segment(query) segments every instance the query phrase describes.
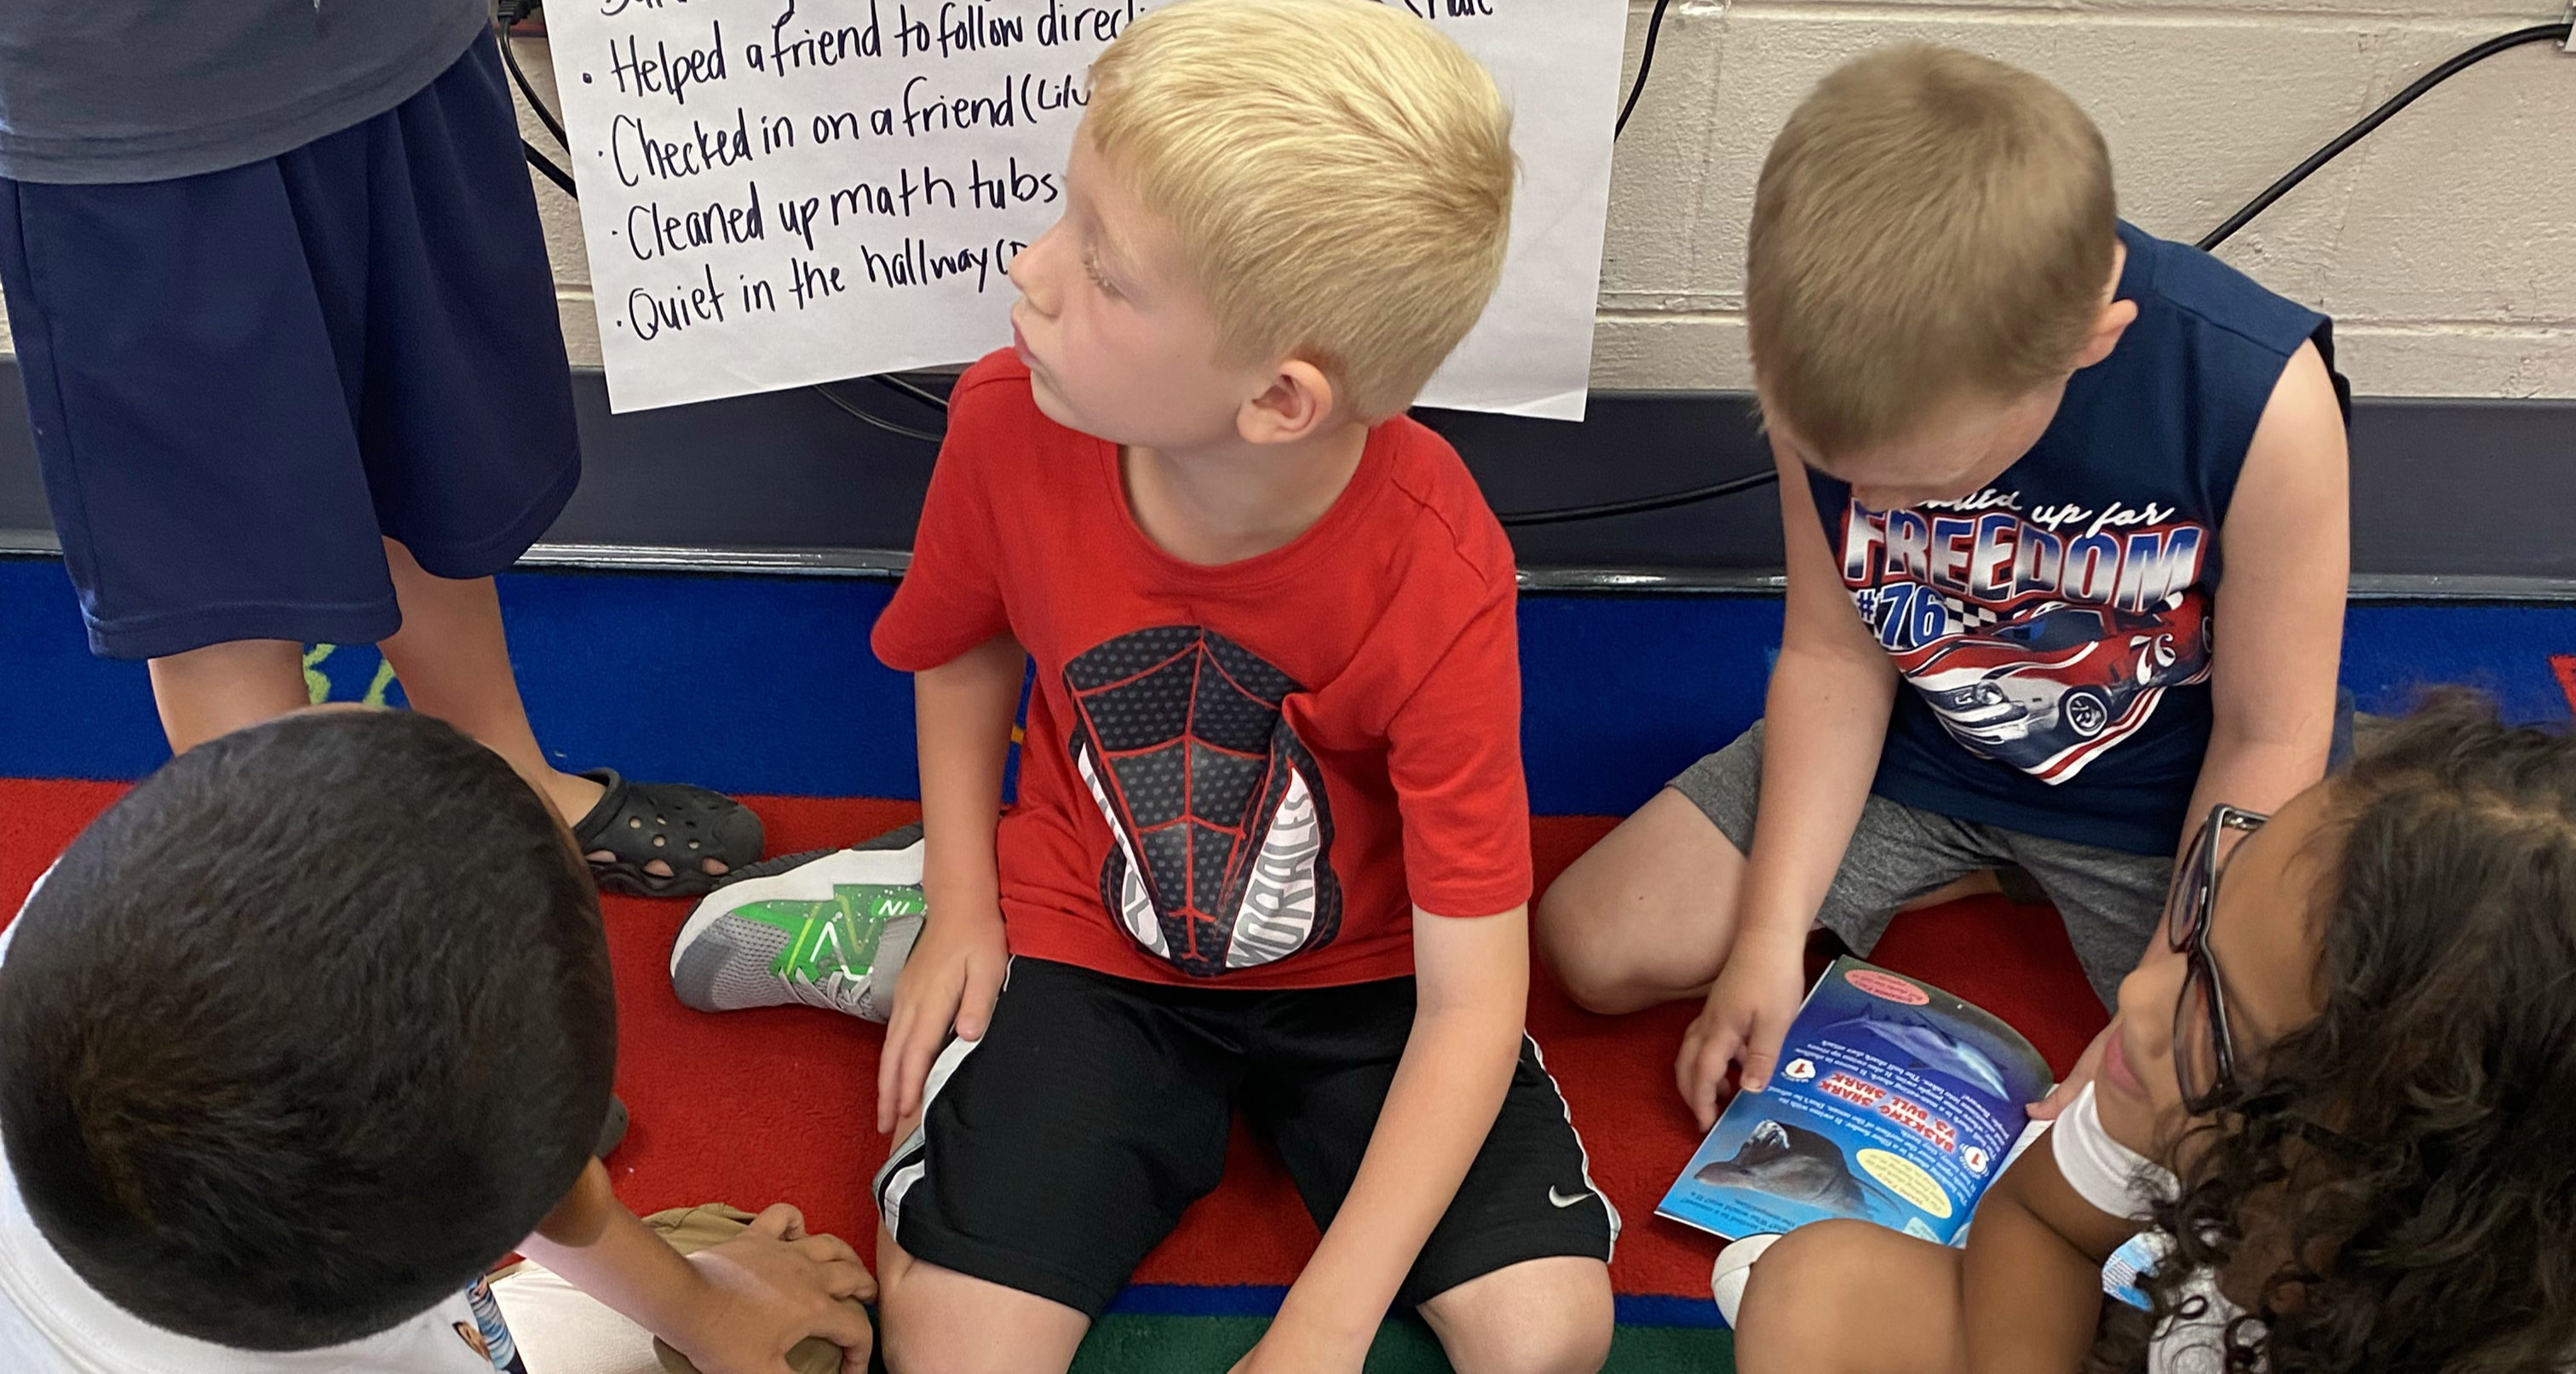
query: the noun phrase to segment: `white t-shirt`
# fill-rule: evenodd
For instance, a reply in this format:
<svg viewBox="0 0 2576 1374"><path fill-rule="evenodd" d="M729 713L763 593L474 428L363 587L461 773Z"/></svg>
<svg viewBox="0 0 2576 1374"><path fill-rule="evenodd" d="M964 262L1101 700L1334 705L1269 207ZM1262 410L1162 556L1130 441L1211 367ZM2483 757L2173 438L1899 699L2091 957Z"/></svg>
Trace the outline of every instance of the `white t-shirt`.
<svg viewBox="0 0 2576 1374"><path fill-rule="evenodd" d="M2157 1192L2169 1195L2178 1182L2168 1170L2109 1136L2102 1124L2093 1086L2089 1083L2049 1133L2053 1154L2064 1179L2088 1204L2107 1214L2144 1222ZM2195 1320L2177 1319L2153 1336L2148 1363L2150 1374L2217 1374L2226 1367L2222 1353L2225 1328L2241 1311L2222 1295L2206 1272L2192 1276L2185 1291L2206 1300L2205 1312Z"/></svg>
<svg viewBox="0 0 2576 1374"><path fill-rule="evenodd" d="M412 1321L367 1339L325 1349L288 1353L236 1351L158 1328L121 1309L89 1285L57 1253L34 1224L4 1152L0 1150L0 1370L12 1374L325 1374L492 1374L503 1365L487 1353L468 1294L462 1292ZM0 958L4 958L15 924L0 933Z"/></svg>

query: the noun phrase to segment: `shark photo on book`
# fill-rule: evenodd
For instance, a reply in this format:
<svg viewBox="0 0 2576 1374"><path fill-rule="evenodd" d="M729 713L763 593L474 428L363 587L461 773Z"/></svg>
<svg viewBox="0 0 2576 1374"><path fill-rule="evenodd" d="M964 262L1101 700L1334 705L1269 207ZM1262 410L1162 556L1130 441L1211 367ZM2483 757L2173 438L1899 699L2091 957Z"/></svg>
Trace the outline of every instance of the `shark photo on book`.
<svg viewBox="0 0 2576 1374"><path fill-rule="evenodd" d="M2029 1042L1993 1015L1929 985L1845 956L1825 970L1785 1037L1777 1070L1764 1092L1736 1095L1657 1209L1660 1215L1732 1239L1782 1232L1831 1217L1861 1219L1942 1244L1957 1243L1981 1194L2037 1131L2025 1108L2050 1090L2052 1071Z"/></svg>

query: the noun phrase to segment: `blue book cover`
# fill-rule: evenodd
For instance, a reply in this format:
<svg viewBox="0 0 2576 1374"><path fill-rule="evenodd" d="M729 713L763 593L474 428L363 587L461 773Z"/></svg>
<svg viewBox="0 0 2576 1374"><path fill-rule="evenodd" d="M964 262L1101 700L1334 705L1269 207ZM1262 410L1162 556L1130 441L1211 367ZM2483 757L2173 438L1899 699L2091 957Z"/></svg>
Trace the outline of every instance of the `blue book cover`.
<svg viewBox="0 0 2576 1374"><path fill-rule="evenodd" d="M1660 1215L1732 1239L1785 1231L1831 1217L1862 1219L1944 1245L1957 1241L1981 1193L2000 1175L2030 1133L2026 1108L2052 1087L2051 1068L2026 1039L1989 1013L1917 980L1844 956L1826 970L1784 1038L1779 1064L1764 1092L1736 1095L1657 1209Z"/></svg>

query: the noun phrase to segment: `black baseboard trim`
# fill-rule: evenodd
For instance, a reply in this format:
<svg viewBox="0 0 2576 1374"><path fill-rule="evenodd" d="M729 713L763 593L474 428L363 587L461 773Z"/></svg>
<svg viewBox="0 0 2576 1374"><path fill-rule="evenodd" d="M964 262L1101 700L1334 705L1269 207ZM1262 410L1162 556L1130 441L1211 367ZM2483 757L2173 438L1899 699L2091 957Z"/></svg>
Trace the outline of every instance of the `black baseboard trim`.
<svg viewBox="0 0 2576 1374"><path fill-rule="evenodd" d="M910 560L908 549L706 548L540 543L520 559L520 568L545 571L796 576L899 579ZM1535 594L1780 597L1786 582L1780 570L1649 569L1538 567L1520 569L1518 582L1524 592ZM2383 574L2353 576L2347 598L2353 603L2576 604L2576 579ZM59 548L50 532L0 531L0 557L59 558Z"/></svg>
<svg viewBox="0 0 2576 1374"><path fill-rule="evenodd" d="M616 416L608 411L603 376L587 369L574 375L586 474L573 501L527 562L538 567L877 576L899 573L935 453L934 444L871 427L805 388ZM2576 601L2576 543L2565 530L2576 503L2576 400L2359 398L2353 424L2353 593L2358 600ZM1769 460L1746 396L1727 392L1596 392L1581 424L1457 412L1419 412L1458 447L1497 511L1514 512L1611 502L1701 486L1763 469ZM1526 586L1535 591L1775 595L1782 556L1777 499L1766 487L1677 509L1511 531ZM0 357L0 554L54 550L14 357ZM838 384L842 398L907 427L937 429L940 412L889 389L856 382Z"/></svg>

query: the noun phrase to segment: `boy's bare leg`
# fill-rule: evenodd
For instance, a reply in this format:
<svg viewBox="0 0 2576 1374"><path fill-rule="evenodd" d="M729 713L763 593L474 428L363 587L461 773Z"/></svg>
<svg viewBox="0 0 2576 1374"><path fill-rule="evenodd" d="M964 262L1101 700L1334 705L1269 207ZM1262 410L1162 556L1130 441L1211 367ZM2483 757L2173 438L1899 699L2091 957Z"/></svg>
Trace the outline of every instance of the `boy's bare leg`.
<svg viewBox="0 0 2576 1374"><path fill-rule="evenodd" d="M1707 992L1731 948L1746 858L1696 805L1679 792L1666 787L1568 867L1535 905L1535 935L1546 960L1577 1002L1592 1011L1615 1015Z"/></svg>
<svg viewBox="0 0 2576 1374"><path fill-rule="evenodd" d="M385 539L385 548L403 618L402 628L380 646L414 708L444 720L501 755L552 803L568 825L577 825L604 795L602 783L553 768L535 739L511 667L494 582L489 578L455 581L426 572L397 540ZM706 874L722 874L728 865L710 857L700 862ZM645 866L648 872L668 877L668 864L656 858Z"/></svg>
<svg viewBox="0 0 2576 1374"><path fill-rule="evenodd" d="M1753 1267L1736 1325L1735 1356L1741 1374L1965 1374L1968 1368L1962 1325L1962 1268L1960 1252L1862 1221L1831 1221L1798 1229L1769 1249Z"/></svg>
<svg viewBox="0 0 2576 1374"><path fill-rule="evenodd" d="M1731 949L1746 858L1688 797L1668 786L1567 868L1537 903L1534 913L1536 939L1549 964L1577 1003L1597 1013L1620 1014L1674 1000L1705 995ZM2000 889L1993 872L1981 869L1906 902L1898 910L1909 911Z"/></svg>
<svg viewBox="0 0 2576 1374"><path fill-rule="evenodd" d="M217 644L150 661L149 672L158 711L173 752L179 754L205 741L285 714L309 704L300 644L278 640L247 640Z"/></svg>
<svg viewBox="0 0 2576 1374"><path fill-rule="evenodd" d="M881 1348L891 1374L1044 1374L1069 1368L1090 1323L1079 1311L1050 1300L915 1260L900 1249L890 1232L880 1226L877 1251Z"/></svg>
<svg viewBox="0 0 2576 1374"><path fill-rule="evenodd" d="M1420 1313L1439 1338L1457 1374L1597 1374L1609 1357L1614 1321L1612 1290L1605 1263L1581 1257L1555 1257L1521 1262L1456 1286L1421 1304Z"/></svg>
<svg viewBox="0 0 2576 1374"><path fill-rule="evenodd" d="M459 581L435 576L422 569L402 544L389 538L383 542L402 615L401 629L379 645L413 708L444 720L499 754L533 786L549 798L568 823L578 822L604 794L601 784L553 769L533 736L509 661L494 583L488 578Z"/></svg>

